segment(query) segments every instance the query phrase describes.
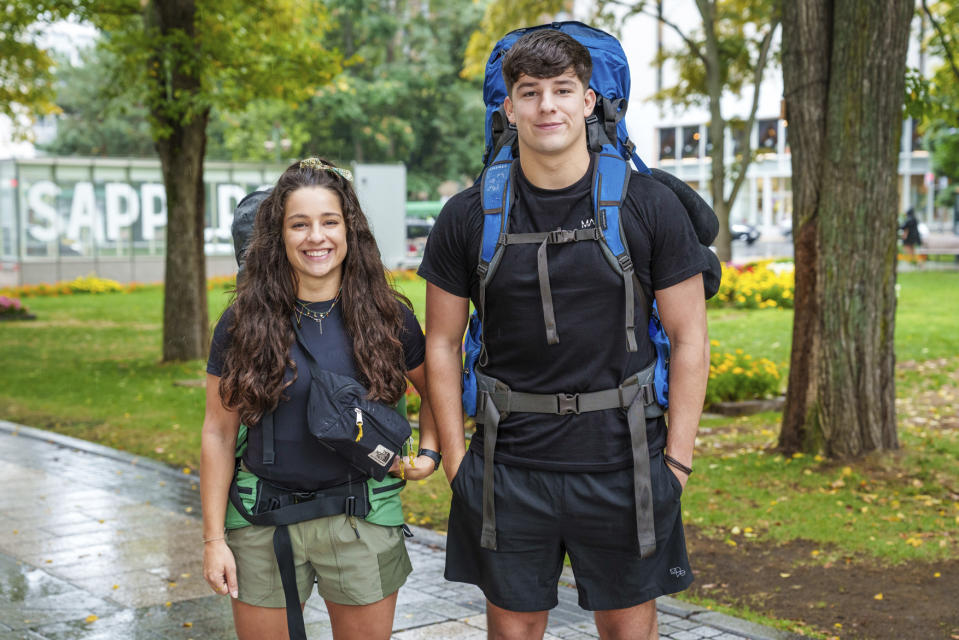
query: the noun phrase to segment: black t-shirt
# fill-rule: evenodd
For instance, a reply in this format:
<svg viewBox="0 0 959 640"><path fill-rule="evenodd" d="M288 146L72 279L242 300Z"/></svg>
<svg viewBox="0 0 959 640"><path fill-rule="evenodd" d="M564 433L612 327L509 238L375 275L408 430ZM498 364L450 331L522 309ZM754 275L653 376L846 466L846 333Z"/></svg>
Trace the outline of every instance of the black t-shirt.
<svg viewBox="0 0 959 640"><path fill-rule="evenodd" d="M508 384L513 390L535 393L579 393L613 388L652 362L655 356L635 297L638 351L630 354L626 347L624 281L607 262L597 241L580 242L548 246L549 277L560 343L548 346L537 272L537 244L509 245L487 289L484 331L489 361L482 371ZM626 468L631 464L631 444L624 410L617 409L566 415L512 413L500 422L495 460L526 467L571 471L602 471ZM652 178L633 172L620 216L631 258L648 300L653 301L653 291L677 284L708 268L686 212L672 191ZM476 185L449 199L430 234L419 275L444 290L477 303L479 279L476 273L483 225L480 187ZM544 190L531 185L519 169L516 173L517 200L510 214L510 234L595 227L590 185L595 155L587 172L577 183L560 190ZM665 445L665 423L661 418L647 422L648 445L653 452ZM470 447L482 454L483 429L479 425Z"/></svg>
<svg viewBox="0 0 959 640"><path fill-rule="evenodd" d="M297 367L296 380L283 392L290 400L280 402L274 413L275 464L265 465L262 461L263 446L258 425L252 425L247 448L242 459L251 472L280 486L299 491L312 491L338 485L360 476L344 459L320 444L309 432L306 421L306 410L310 386L310 376L307 358L298 342L294 341L290 354ZM360 378L353 356L353 342L344 325L341 305L336 305L320 325L304 315L300 325L303 336L321 368L343 375ZM400 337L403 347L406 371L414 369L424 362L425 340L418 321L410 309L398 302L403 309L404 325ZM225 353L231 342L230 328L235 317L232 305L223 314L214 331L207 370L211 375L222 376ZM319 313L326 311L330 305L328 301L309 304L310 308ZM288 366L285 379L290 381L294 372Z"/></svg>

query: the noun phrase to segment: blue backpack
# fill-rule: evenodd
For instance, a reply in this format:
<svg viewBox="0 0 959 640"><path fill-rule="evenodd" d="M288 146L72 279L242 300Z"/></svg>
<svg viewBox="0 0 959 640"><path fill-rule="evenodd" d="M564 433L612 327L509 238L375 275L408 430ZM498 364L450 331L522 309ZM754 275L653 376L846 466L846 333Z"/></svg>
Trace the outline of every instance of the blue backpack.
<svg viewBox="0 0 959 640"><path fill-rule="evenodd" d="M486 354L481 321L487 283L491 280L505 248L514 179L512 168L516 150L516 128L509 123L502 105L507 93L502 74L502 58L519 38L530 31L547 28L564 32L584 45L592 57L593 68L590 85L598 97L594 113L587 118L587 136L589 149L599 153L592 188L597 228L554 232L547 242L558 243L589 239L598 241L610 266L623 277L626 294L626 338L629 351L636 351L633 295L638 293L649 318L648 334L656 350L657 359L654 384L657 403L664 409L668 407L668 367L670 344L659 318L655 302L650 306L635 276L620 222L620 210L629 180L631 159L638 171L658 179L659 171L651 171L636 154L624 122L630 85L628 65L622 46L613 36L578 22L559 22L510 32L495 45L486 67L484 98L486 105L486 148L484 156L485 170L480 176L484 222L478 270L480 280L479 305L470 318L464 345L463 404L467 415L475 416L477 409L477 388L476 367L486 365ZM558 343L551 301L544 300L544 316L549 344ZM715 221L715 215L687 185L672 179L694 195ZM548 275L544 276L545 258L540 267L541 289L545 285L548 296ZM718 220L713 230L699 235L701 243L707 234L711 243L718 229ZM709 216L697 210L708 227Z"/></svg>

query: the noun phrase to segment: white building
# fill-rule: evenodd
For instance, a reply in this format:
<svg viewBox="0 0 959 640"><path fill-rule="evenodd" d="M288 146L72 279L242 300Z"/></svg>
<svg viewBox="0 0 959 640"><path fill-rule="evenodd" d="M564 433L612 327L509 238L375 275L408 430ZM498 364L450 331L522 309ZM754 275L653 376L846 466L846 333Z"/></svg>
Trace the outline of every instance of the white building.
<svg viewBox="0 0 959 640"><path fill-rule="evenodd" d="M654 62L659 47L674 49L682 45L679 35L652 16L640 15L627 20L622 27L621 40L630 64L632 83L630 101L626 121L639 155L650 166L656 166L681 177L711 202L709 183L711 161L707 154L709 113L707 108L660 108L648 98L659 89L674 84L678 74L670 65L657 66ZM751 165L730 216L732 222L744 221L759 226L764 234L775 233L792 215L791 168L787 121L782 118L783 83L781 69L770 64L764 75L755 124L749 134L751 148L762 150ZM900 214L911 206L915 207L920 218L936 231L952 225L952 212L934 208L935 189L948 187L936 182L931 172L929 158L910 120L903 123L900 159ZM663 18L685 30L695 31L701 22L694 0L669 0L662 2ZM925 71L936 66L921 55L919 43L928 31L918 18L914 20L907 65ZM747 87L742 95L725 95L722 104L722 112L725 118L748 116L752 98L752 87ZM738 140L728 129L725 144L727 163L731 163ZM576 11L575 16L585 15L587 11Z"/></svg>

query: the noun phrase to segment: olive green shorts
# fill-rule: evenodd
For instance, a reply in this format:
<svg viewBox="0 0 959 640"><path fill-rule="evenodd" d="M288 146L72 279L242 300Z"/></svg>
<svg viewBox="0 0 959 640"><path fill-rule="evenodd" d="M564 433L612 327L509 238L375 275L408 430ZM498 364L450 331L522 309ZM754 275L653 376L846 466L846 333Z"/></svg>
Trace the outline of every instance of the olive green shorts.
<svg viewBox="0 0 959 640"><path fill-rule="evenodd" d="M300 602L305 602L311 594L314 581L321 597L335 603L349 605L364 605L376 602L398 590L412 570L401 526L391 527L372 524L355 517L356 532L346 515L335 515L289 525ZM280 608L285 607L284 593L273 545L274 526L252 526L227 531L227 542L235 557L237 567L238 599L249 605Z"/></svg>

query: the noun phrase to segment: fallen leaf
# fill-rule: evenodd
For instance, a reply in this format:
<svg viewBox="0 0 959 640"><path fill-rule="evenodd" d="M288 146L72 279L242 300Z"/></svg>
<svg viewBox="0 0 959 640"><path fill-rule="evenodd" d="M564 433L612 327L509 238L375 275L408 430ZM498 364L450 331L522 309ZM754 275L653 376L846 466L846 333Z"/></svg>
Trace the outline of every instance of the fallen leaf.
<svg viewBox="0 0 959 640"><path fill-rule="evenodd" d="M883 594L881 593L877 593L874 597L875 600L883 600Z"/></svg>
<svg viewBox="0 0 959 640"><path fill-rule="evenodd" d="M182 626L186 628L189 628L193 626L193 623L191 622L184 622Z"/></svg>
<svg viewBox="0 0 959 640"><path fill-rule="evenodd" d="M89 624L94 622L99 619L97 615L91 614L92 615L88 615L85 619L85 622Z"/></svg>
<svg viewBox="0 0 959 640"><path fill-rule="evenodd" d="M788 573L781 573L779 574L781 578L788 578L792 575Z"/></svg>

